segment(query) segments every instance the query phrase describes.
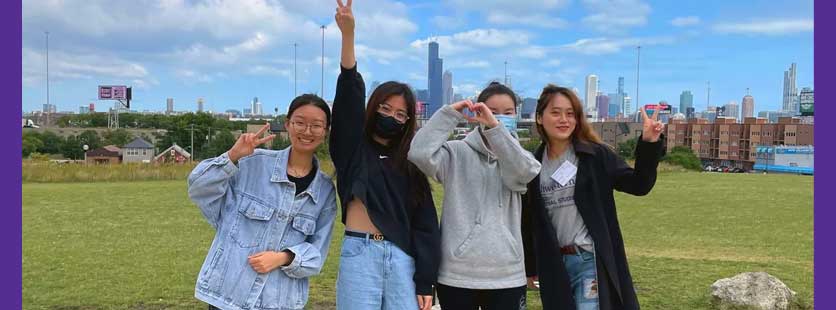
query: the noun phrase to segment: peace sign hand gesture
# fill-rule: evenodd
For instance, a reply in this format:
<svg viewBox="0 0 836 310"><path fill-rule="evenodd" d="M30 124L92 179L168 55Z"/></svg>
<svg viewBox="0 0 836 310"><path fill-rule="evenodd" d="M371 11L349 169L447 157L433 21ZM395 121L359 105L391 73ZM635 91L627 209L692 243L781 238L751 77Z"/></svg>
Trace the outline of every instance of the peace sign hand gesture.
<svg viewBox="0 0 836 310"><path fill-rule="evenodd" d="M270 124L266 123L257 133L245 133L241 135L232 147L227 153L230 160L235 164L241 158L252 154L257 146L272 141L275 137L275 133L262 138L258 138L262 135L270 128Z"/></svg>
<svg viewBox="0 0 836 310"><path fill-rule="evenodd" d="M352 0L347 0L346 4L343 4L343 0L337 0L338 8L337 6L335 17L336 22L340 30L344 34L354 34L355 23L354 18L352 11Z"/></svg>
<svg viewBox="0 0 836 310"><path fill-rule="evenodd" d="M642 140L646 142L657 142L664 128L664 124L660 121L658 121L659 109L657 108L654 112L652 117L648 116L645 108L641 108L641 113L643 121L643 127Z"/></svg>

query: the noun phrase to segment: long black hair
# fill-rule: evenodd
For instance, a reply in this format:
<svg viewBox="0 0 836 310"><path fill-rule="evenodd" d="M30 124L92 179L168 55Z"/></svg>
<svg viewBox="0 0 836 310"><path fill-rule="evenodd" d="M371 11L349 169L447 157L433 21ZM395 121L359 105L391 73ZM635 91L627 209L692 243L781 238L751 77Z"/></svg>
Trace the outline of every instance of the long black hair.
<svg viewBox="0 0 836 310"><path fill-rule="evenodd" d="M366 138L369 143L375 143L373 137L378 116L378 108L388 99L394 96L402 96L406 104L408 119L404 124L404 129L399 138L391 139L386 147L391 150L395 165L399 170L408 176L409 184L417 190L410 190L411 193L415 193L410 200L411 207L419 207L431 192L429 183L426 177L415 165L408 161L407 157L411 143L417 129L416 112L416 98L409 85L394 81L389 81L379 85L372 93L368 101L366 109L364 132Z"/></svg>

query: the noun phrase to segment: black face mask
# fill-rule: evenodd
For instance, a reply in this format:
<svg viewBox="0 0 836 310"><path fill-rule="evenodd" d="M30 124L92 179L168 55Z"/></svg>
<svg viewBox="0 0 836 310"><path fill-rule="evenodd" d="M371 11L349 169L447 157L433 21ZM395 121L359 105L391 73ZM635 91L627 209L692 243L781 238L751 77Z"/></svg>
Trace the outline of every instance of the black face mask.
<svg viewBox="0 0 836 310"><path fill-rule="evenodd" d="M399 137L403 133L405 125L400 123L393 117L378 113L375 122L375 134L380 137L386 139L391 139Z"/></svg>

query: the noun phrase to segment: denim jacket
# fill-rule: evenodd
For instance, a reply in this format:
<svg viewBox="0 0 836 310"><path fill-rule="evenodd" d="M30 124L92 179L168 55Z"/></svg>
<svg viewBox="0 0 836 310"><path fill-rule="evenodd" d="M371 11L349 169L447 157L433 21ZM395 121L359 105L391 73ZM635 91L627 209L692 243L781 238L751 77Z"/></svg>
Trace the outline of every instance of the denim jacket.
<svg viewBox="0 0 836 310"><path fill-rule="evenodd" d="M225 310L242 310L303 309L308 297L308 278L319 273L327 256L336 213L335 189L330 177L319 170L307 190L295 196L295 184L288 180L286 171L290 148L279 151L258 149L251 155L240 159L236 167L225 153L218 157L205 160L195 167L188 179L190 197L216 232L207 256L198 275L195 292L195 298ZM257 274L248 263L248 256L264 251L277 251L290 250L295 254L294 260L288 265L264 274ZM314 158L314 168L318 170L318 162Z"/></svg>

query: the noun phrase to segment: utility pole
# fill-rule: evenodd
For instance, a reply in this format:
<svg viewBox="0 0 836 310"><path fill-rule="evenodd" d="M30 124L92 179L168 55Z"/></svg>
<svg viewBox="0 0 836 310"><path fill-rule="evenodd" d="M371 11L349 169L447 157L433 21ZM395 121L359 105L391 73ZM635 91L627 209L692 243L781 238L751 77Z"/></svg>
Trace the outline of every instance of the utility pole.
<svg viewBox="0 0 836 310"><path fill-rule="evenodd" d="M324 92L324 32L326 27L325 25L321 25L322 40L321 47L321 90L320 95L321 97L325 97Z"/></svg>
<svg viewBox="0 0 836 310"><path fill-rule="evenodd" d="M641 45L637 46L637 66L636 73L637 77L636 84L636 99L635 99L637 115L636 116L636 121L639 121L639 109L643 108L640 102L639 97L639 93L640 71L640 53Z"/></svg>
<svg viewBox="0 0 836 310"><path fill-rule="evenodd" d="M508 82L508 78L507 69L508 63L507 58L504 62L504 83L507 87Z"/></svg>
<svg viewBox="0 0 836 310"><path fill-rule="evenodd" d="M194 145L194 124L190 124L191 140L190 150L191 152L190 161L193 161L193 157L195 156Z"/></svg>
<svg viewBox="0 0 836 310"><path fill-rule="evenodd" d="M294 97L297 96L298 92L297 94L297 48L298 44L296 43L292 44L294 45Z"/></svg>
<svg viewBox="0 0 836 310"><path fill-rule="evenodd" d="M45 31L46 41L46 96L47 102L46 121L46 125L48 125L50 120L51 107L50 103L49 80L49 31Z"/></svg>

